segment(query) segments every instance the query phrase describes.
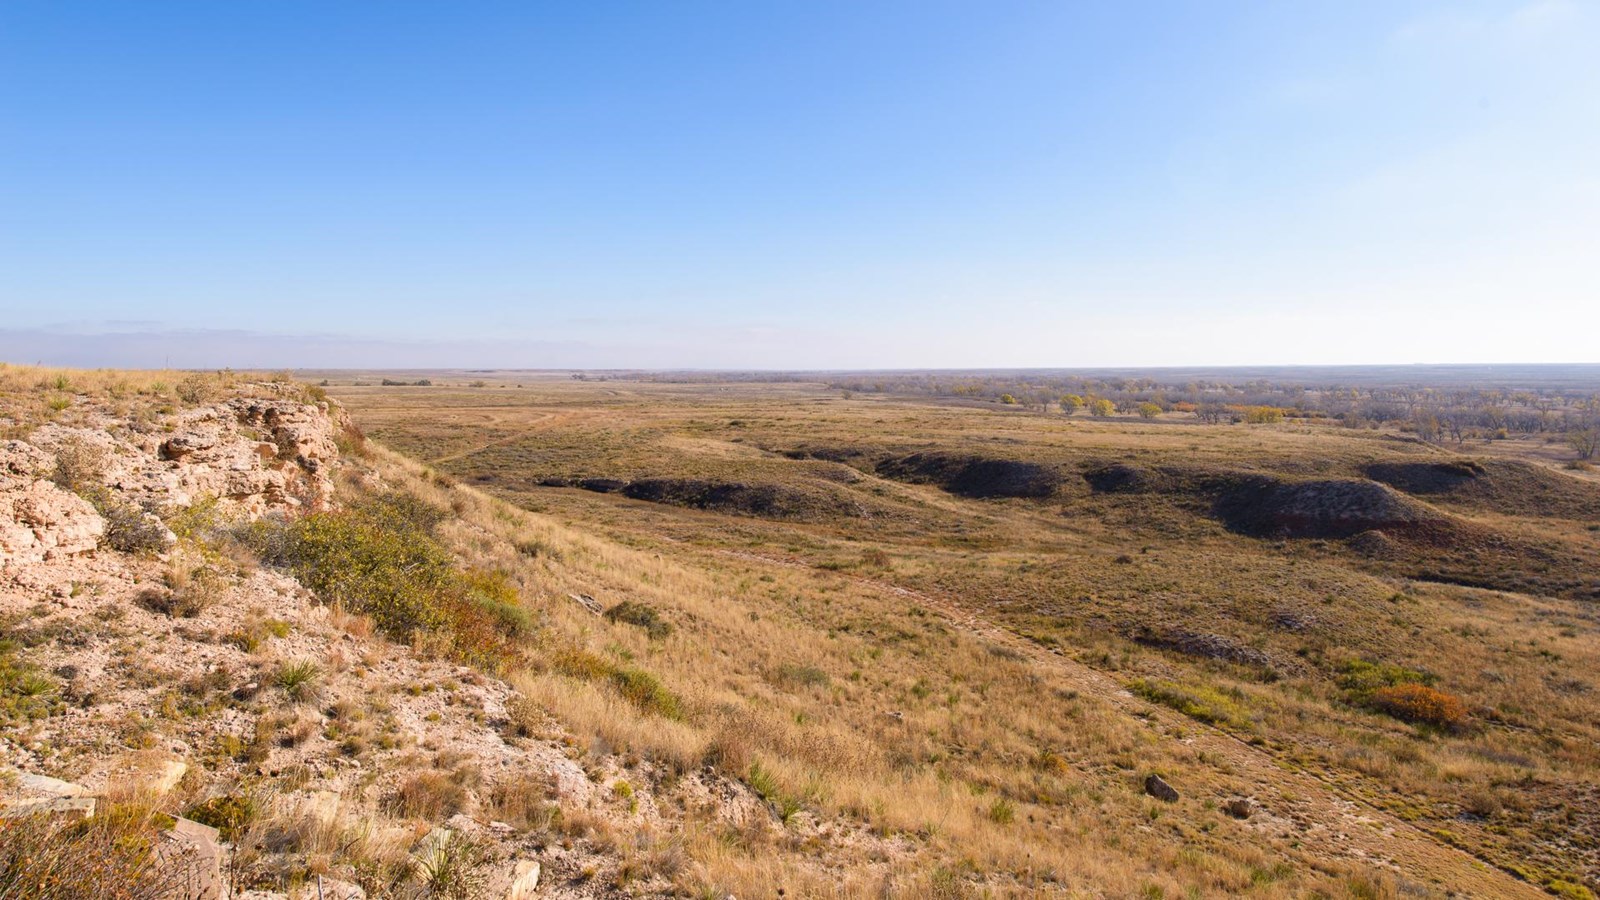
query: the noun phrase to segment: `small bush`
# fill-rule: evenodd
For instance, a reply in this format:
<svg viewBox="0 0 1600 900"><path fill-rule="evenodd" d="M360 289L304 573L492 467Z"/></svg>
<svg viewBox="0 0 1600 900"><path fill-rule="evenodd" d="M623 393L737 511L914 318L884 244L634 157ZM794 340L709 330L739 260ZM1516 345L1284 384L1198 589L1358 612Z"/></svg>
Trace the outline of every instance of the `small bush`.
<svg viewBox="0 0 1600 900"><path fill-rule="evenodd" d="M53 482L64 489L81 494L86 489L99 486L107 467L107 455L105 449L73 436L62 442L55 452L56 464L51 477Z"/></svg>
<svg viewBox="0 0 1600 900"><path fill-rule="evenodd" d="M1429 673L1390 663L1378 663L1362 660L1352 660L1342 665L1339 685L1356 704L1368 704L1378 690L1385 688L1408 684L1432 685L1436 679Z"/></svg>
<svg viewBox="0 0 1600 900"><path fill-rule="evenodd" d="M248 794L228 794L213 797L190 806L183 813L184 817L219 829L223 841L234 842L245 829L259 817L261 810L254 797Z"/></svg>
<svg viewBox="0 0 1600 900"><path fill-rule="evenodd" d="M200 405L212 402L221 396L225 387L224 378L219 374L193 373L180 380L176 386L176 393L182 402L189 405Z"/></svg>
<svg viewBox="0 0 1600 900"><path fill-rule="evenodd" d="M831 681L829 675L818 667L806 665L782 664L775 669L772 674L772 680L781 685L812 687L819 687L828 685Z"/></svg>
<svg viewBox="0 0 1600 900"><path fill-rule="evenodd" d="M518 638L534 630L535 622L523 607L514 587L503 573L458 570L449 551L432 533L447 513L405 493L391 493L366 500L341 511L316 513L288 523L255 523L244 532L243 539L266 563L289 569L324 602L370 617L383 633L400 642L419 642L425 649L497 672L520 655Z"/></svg>
<svg viewBox="0 0 1600 900"><path fill-rule="evenodd" d="M665 620L656 609L645 604L629 600L619 603L605 612L605 618L613 622L620 622L633 625L645 629L649 638L653 640L666 638L673 630L671 623Z"/></svg>
<svg viewBox="0 0 1600 900"><path fill-rule="evenodd" d="M643 711L674 720L683 720L683 714L678 700L654 675L638 669L621 667L611 673L610 680L622 696Z"/></svg>
<svg viewBox="0 0 1600 900"><path fill-rule="evenodd" d="M0 640L0 726L42 718L48 716L59 699L59 689L54 681L32 665L17 658L17 644L10 640Z"/></svg>
<svg viewBox="0 0 1600 900"><path fill-rule="evenodd" d="M551 828L560 821L561 807L553 801L556 794L551 784L546 780L520 774L499 782L488 792L489 807L493 818L523 830L535 830Z"/></svg>
<svg viewBox="0 0 1600 900"><path fill-rule="evenodd" d="M1375 709L1407 722L1450 730L1457 730L1465 724L1467 717L1465 705L1454 695L1420 684L1402 684L1375 690L1370 703Z"/></svg>
<svg viewBox="0 0 1600 900"><path fill-rule="evenodd" d="M416 858L417 877L424 887L426 897L438 900L468 900L482 896L486 880L486 866L488 858L482 847L468 838L453 833Z"/></svg>
<svg viewBox="0 0 1600 900"><path fill-rule="evenodd" d="M321 673L319 667L309 659L283 663L274 677L274 682L290 700L303 701L312 699L319 693Z"/></svg>
<svg viewBox="0 0 1600 900"><path fill-rule="evenodd" d="M1242 704L1243 694L1237 690L1225 692L1206 686L1188 686L1144 679L1137 679L1128 685L1131 692L1145 699L1162 704L1199 721L1215 725L1225 725L1242 729L1254 727Z"/></svg>
<svg viewBox="0 0 1600 900"><path fill-rule="evenodd" d="M804 807L799 800L785 793L781 788L773 773L766 769L758 762L752 762L748 770L746 780L748 785L764 800L773 806L783 821L787 822Z"/></svg>
<svg viewBox="0 0 1600 900"><path fill-rule="evenodd" d="M137 601L148 609L176 618L193 618L217 601L226 588L226 578L209 566L184 567L180 565L170 569L164 576L165 589L147 589L138 596Z"/></svg>
<svg viewBox="0 0 1600 900"><path fill-rule="evenodd" d="M1015 805L1005 798L1001 797L995 799L987 811L987 817L996 824L1005 825L1012 823L1015 818Z"/></svg>
<svg viewBox="0 0 1600 900"><path fill-rule="evenodd" d="M398 815L432 822L443 821L461 810L466 800L466 789L457 778L448 773L436 771L427 771L413 776L401 784L390 802L390 808Z"/></svg>

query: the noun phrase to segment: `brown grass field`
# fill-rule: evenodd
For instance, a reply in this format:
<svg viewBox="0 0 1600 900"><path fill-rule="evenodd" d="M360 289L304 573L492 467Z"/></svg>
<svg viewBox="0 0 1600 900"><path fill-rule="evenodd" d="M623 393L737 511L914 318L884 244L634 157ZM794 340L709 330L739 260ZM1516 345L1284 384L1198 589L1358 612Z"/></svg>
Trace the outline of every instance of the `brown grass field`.
<svg viewBox="0 0 1600 900"><path fill-rule="evenodd" d="M328 388L375 441L404 455L415 486L523 548L513 557L479 560L512 570L554 635L654 672L682 703L678 717L650 715L555 665L518 676L518 686L591 742L590 750L743 773L786 820L760 840L691 834L692 885L739 896L794 894L958 896L974 883L999 896L1054 890L1089 896L1587 895L1600 881L1596 600L1600 598L1600 488L1531 448L1448 451L1392 433L1303 424L1202 426L1187 418L1077 420L993 406L845 396L816 384L658 384L529 376L437 378L433 387L357 386L333 373ZM589 616L568 594L646 606L673 628L666 637ZM1182 794L1170 805L1145 795L1142 782L1158 772ZM800 860L821 855L853 874L819 880ZM1226 810L1242 797L1255 804L1247 819ZM793 815L834 829L789 827Z"/></svg>

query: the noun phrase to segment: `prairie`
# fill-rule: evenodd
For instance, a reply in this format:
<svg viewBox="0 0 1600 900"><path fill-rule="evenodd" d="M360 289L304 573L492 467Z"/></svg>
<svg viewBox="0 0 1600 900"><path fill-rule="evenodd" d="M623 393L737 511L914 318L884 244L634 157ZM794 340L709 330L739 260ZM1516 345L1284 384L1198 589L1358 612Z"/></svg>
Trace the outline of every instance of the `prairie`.
<svg viewBox="0 0 1600 900"><path fill-rule="evenodd" d="M816 834L790 822L852 823L882 840L832 846L840 861L862 852L858 879L828 891L1062 891L1094 895L1510 893L1525 887L1584 897L1600 878L1595 609L1600 593L1600 487L1531 454L1435 446L1385 429L1345 429L1328 422L1209 426L1185 417L1078 419L988 404L841 393L818 383L643 383L510 375L417 386L355 386L334 375L327 387L375 441L405 456L430 490L495 501L497 527L524 552L498 562L517 571L551 627L600 657L642 665L682 702L673 717L651 715L557 666L535 667L517 685L590 739L590 753L620 752L735 772L770 801L779 818L770 846L702 838L688 846L700 883L741 895L807 888L800 858L824 850ZM619 620L595 621L569 594L635 604L672 626L665 637ZM1148 775L1165 777L1182 795L1169 805L1144 794Z"/></svg>

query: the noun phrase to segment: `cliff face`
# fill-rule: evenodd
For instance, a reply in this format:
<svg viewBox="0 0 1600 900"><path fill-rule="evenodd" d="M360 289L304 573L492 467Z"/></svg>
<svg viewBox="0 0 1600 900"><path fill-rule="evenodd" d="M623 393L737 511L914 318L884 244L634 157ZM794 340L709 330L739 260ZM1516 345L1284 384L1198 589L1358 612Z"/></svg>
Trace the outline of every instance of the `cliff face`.
<svg viewBox="0 0 1600 900"><path fill-rule="evenodd" d="M202 500L251 519L270 512L327 506L332 497L331 465L338 453L335 438L342 423L325 403L311 404L270 396L248 396L170 413L154 421L121 418L110 410L84 410L72 425L49 423L32 430L25 438L0 444L0 564L7 568L93 552L114 528L105 520L118 509L158 527L159 514L187 508Z"/></svg>

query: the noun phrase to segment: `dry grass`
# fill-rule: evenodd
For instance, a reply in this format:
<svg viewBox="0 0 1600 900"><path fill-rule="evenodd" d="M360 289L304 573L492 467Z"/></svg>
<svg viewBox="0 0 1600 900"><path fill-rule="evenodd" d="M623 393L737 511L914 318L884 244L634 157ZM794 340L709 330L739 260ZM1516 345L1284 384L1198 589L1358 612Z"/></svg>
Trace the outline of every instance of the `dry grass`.
<svg viewBox="0 0 1600 900"><path fill-rule="evenodd" d="M802 386L584 385L544 382L532 388L335 390L375 437L438 463L449 479L407 459L381 458L410 472L407 488L458 511L449 539L475 564L510 571L547 626L538 640L558 657L575 645L599 660L646 669L683 702L681 722L641 714L609 683L551 666L518 677L518 687L602 752L643 753L679 771L704 761L746 779L756 762L775 803L860 823L869 833L917 835L932 860L970 859L959 884L1118 884L1127 890L1301 892L1318 883L1361 893L1359 866L1327 881L1319 853L1258 836L1242 841L1227 821L1151 830L1136 774L1168 767L1202 797L1254 791L1226 761L1196 755L1096 696L1064 693L1034 656L999 647L930 610L929 603L969 610L1188 714L1195 730L1221 724L1291 771L1308 772L1403 819L1451 832L1452 842L1544 882L1592 878L1594 862L1544 823L1561 790L1596 773L1592 695L1580 682L1600 660L1589 644L1597 619L1583 604L1405 581L1330 541L1275 542L1231 534L1199 510L1144 496L1100 496L1070 484L1051 501L977 501L876 477L868 466L787 457L777 451L804 446L852 446L890 454L927 446L1057 461L1124 459L1344 475L1375 460L1432 452L1383 442L1383 435L1307 425L1219 428L1086 422L878 399L843 401ZM686 509L536 483L545 477L709 477L794 484L847 497L865 514L799 523ZM1356 701L1340 683L1344 664L1364 658L1425 670L1487 727L1423 734ZM1208 634L1259 652L1267 665L1247 665L1130 641L1136 623ZM664 638L594 618L566 594L646 604L678 627ZM1460 819L1529 780L1551 786L1518 808ZM1056 871L1066 834L1099 861L1093 873ZM1463 514L1514 534L1550 528L1549 520L1495 522L1478 510ZM723 852L692 840L684 850L702 874ZM476 482L538 514L506 509L466 486ZM731 861L706 883L762 889L730 874Z"/></svg>

